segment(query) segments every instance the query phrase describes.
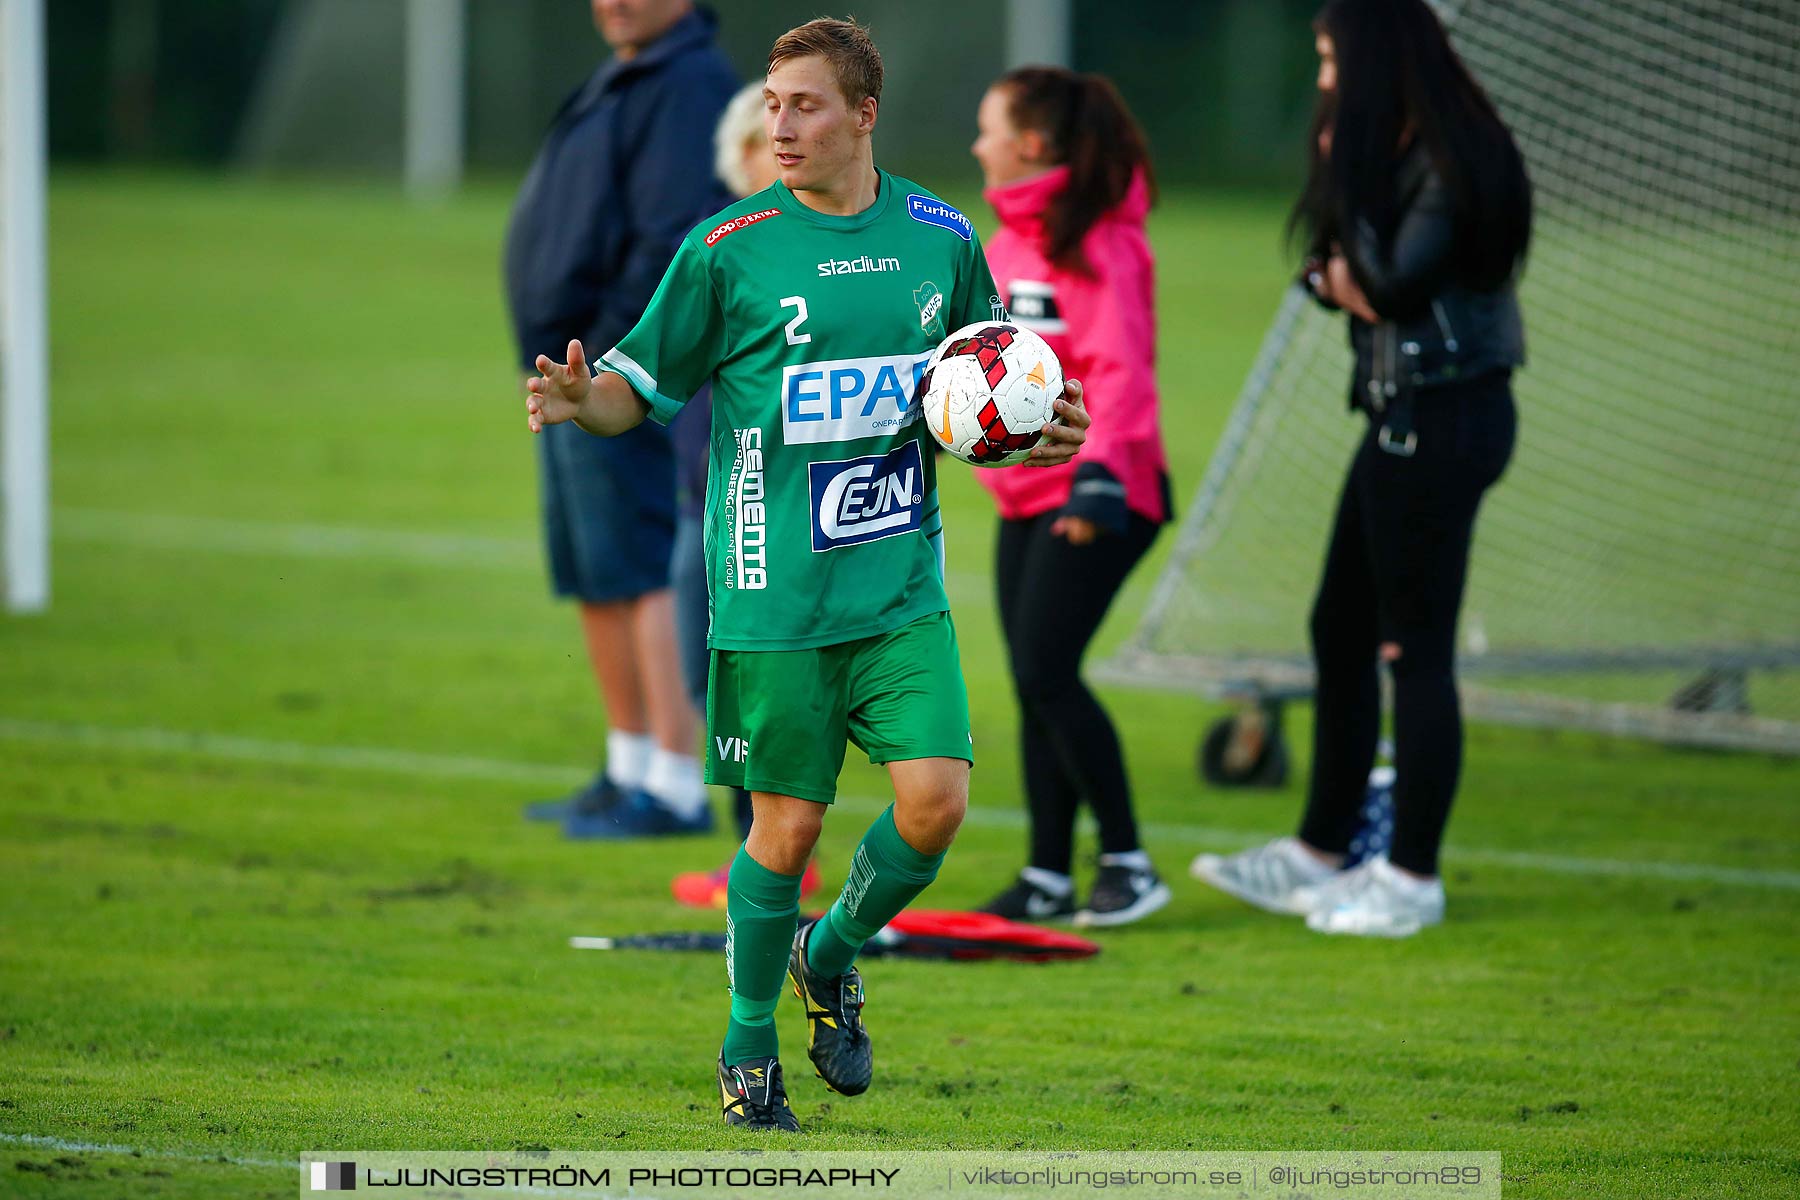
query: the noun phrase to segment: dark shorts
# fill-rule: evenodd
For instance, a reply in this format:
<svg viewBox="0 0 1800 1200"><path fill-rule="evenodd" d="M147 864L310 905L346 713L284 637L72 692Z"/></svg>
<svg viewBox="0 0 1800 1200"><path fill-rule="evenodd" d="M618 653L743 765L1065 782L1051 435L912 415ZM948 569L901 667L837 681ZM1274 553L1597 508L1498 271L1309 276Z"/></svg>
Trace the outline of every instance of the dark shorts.
<svg viewBox="0 0 1800 1200"><path fill-rule="evenodd" d="M647 420L634 429L613 439L593 436L571 423L546 427L539 438L541 498L548 561L555 595L595 603L630 599L668 587L675 518L675 475L668 430Z"/></svg>

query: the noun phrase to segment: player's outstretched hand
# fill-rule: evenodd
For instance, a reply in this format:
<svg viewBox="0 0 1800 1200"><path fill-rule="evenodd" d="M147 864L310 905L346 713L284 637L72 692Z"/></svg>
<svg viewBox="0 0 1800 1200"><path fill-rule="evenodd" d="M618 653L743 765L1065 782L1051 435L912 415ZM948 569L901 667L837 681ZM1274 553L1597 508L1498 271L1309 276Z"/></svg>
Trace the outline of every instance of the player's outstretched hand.
<svg viewBox="0 0 1800 1200"><path fill-rule="evenodd" d="M1083 388L1079 380L1065 380L1063 397L1053 402L1057 417L1045 428L1042 440L1023 465L1038 467L1056 466L1068 462L1077 455L1086 438L1091 419L1082 402Z"/></svg>
<svg viewBox="0 0 1800 1200"><path fill-rule="evenodd" d="M532 433L539 433L545 425L562 423L576 416L591 387L591 373L586 363L581 342L572 339L567 348L568 360L566 364L555 363L547 355L539 355L535 364L540 374L527 380L528 427Z"/></svg>

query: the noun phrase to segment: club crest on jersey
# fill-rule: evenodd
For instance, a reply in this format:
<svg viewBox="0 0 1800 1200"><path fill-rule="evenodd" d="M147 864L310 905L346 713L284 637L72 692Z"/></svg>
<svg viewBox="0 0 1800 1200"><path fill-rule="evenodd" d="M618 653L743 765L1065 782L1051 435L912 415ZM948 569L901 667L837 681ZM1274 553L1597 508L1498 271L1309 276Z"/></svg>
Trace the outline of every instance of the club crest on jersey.
<svg viewBox="0 0 1800 1200"><path fill-rule="evenodd" d="M914 421L919 413L912 400L930 352L925 353L822 361L784 367L781 394L783 435L785 444L815 444L891 435Z"/></svg>
<svg viewBox="0 0 1800 1200"><path fill-rule="evenodd" d="M941 340L946 334L942 319L944 300L942 293L933 282L927 281L914 290L913 297L920 314L920 323L922 331L934 340Z"/></svg>
<svg viewBox="0 0 1800 1200"><path fill-rule="evenodd" d="M966 242L971 240L973 231L972 223L956 209L934 198L918 194L912 194L907 197L906 205L909 215L915 220L949 230Z"/></svg>
<svg viewBox="0 0 1800 1200"><path fill-rule="evenodd" d="M808 469L812 512L812 549L817 552L874 541L920 529L922 519L924 482L919 442L909 441L885 455L873 455L843 461L810 463Z"/></svg>

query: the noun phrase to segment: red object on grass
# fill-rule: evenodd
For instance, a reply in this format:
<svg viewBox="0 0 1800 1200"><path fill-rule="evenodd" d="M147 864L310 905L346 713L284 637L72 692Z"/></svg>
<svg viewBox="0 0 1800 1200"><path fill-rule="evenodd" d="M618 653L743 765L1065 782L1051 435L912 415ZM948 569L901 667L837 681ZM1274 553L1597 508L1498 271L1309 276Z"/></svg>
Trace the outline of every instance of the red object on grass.
<svg viewBox="0 0 1800 1200"><path fill-rule="evenodd" d="M672 881L671 890L675 899L685 906L706 909L725 910L730 864L726 864L710 872L688 872L677 875ZM802 901L815 893L821 885L821 874L815 860L809 860L802 876L801 895Z"/></svg>
<svg viewBox="0 0 1800 1200"><path fill-rule="evenodd" d="M890 949L892 953L965 960L1001 958L1038 962L1082 958L1098 954L1099 944L1060 930L1013 921L987 913L946 910L908 910L902 912L871 941L878 943L896 933L901 941Z"/></svg>
<svg viewBox="0 0 1800 1200"><path fill-rule="evenodd" d="M1062 931L1010 921L990 914L939 910L915 910L906 912L875 935L864 947L861 958L904 957L943 961L973 961L1001 959L1030 962L1065 961L1093 956L1101 950L1098 944ZM570 943L576 949L681 951L715 953L725 950L726 934L696 931L612 937L574 937Z"/></svg>

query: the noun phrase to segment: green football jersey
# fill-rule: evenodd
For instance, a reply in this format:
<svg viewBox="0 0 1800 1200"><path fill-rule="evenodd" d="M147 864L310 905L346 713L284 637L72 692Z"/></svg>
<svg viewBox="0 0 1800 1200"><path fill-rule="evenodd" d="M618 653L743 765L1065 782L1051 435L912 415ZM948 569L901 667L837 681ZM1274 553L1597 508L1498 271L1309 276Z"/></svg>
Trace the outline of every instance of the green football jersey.
<svg viewBox="0 0 1800 1200"><path fill-rule="evenodd" d="M728 650L785 650L822 646L881 634L948 607L940 569L941 527L933 460L913 392L927 360L946 333L974 321L1003 318L1005 312L971 223L951 206L905 179L881 171L875 204L854 216L832 216L811 211L780 183L721 212L686 235L643 318L598 365L625 378L664 424L710 377L713 401L706 517L706 557L712 608L710 646Z"/></svg>

